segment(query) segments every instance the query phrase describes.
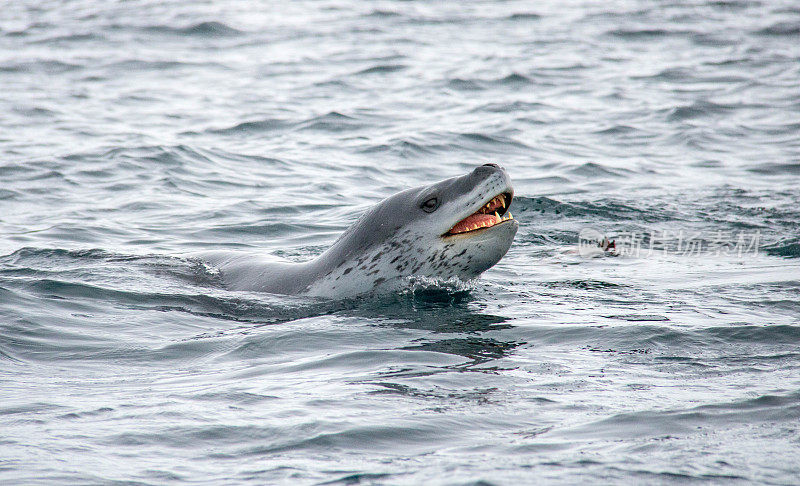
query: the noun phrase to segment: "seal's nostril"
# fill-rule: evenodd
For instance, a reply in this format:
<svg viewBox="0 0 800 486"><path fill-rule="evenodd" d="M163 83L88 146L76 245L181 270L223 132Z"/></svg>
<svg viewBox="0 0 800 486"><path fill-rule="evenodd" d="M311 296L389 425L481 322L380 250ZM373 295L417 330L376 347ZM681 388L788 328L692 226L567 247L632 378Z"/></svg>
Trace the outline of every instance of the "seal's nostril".
<svg viewBox="0 0 800 486"><path fill-rule="evenodd" d="M492 163L487 163L482 165L487 166L498 168L500 168L500 166L496 164Z"/></svg>

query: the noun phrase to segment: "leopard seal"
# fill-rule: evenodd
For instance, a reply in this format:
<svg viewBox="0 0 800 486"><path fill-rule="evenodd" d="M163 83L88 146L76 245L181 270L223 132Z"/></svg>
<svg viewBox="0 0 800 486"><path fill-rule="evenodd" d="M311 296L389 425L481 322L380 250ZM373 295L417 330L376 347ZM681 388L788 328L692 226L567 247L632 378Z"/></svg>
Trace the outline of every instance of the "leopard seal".
<svg viewBox="0 0 800 486"><path fill-rule="evenodd" d="M396 288L408 283L409 277L472 280L497 263L508 252L518 228L518 222L511 215L509 208L513 198L513 189L506 171L496 164L483 164L467 174L447 179L434 184L405 190L385 199L367 211L320 256L308 262L292 263L227 252L214 252L200 255L200 259L218 270L224 284L229 289L330 298L347 298L379 289Z"/></svg>

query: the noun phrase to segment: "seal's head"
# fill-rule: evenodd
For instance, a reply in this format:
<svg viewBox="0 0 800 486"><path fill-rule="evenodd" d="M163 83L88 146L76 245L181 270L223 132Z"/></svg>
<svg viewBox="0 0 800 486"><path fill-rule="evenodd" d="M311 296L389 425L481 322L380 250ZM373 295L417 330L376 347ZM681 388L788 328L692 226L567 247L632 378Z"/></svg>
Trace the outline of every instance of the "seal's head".
<svg viewBox="0 0 800 486"><path fill-rule="evenodd" d="M443 278L457 277L466 280L474 278L498 262L508 251L518 228L518 222L513 219L509 210L513 199L513 189L506 171L495 164L487 164L477 168L467 175L446 180L419 190L414 201L419 209L408 230L422 244L423 266L412 274Z"/></svg>
<svg viewBox="0 0 800 486"><path fill-rule="evenodd" d="M386 282L417 276L441 279L457 278L465 281L472 280L499 261L509 249L519 225L509 211L513 198L513 189L506 171L495 164L485 164L465 175L445 180L432 185L407 190L389 197L365 213L319 260L329 265L325 277L309 287L309 293L319 295L336 295L366 292Z"/></svg>

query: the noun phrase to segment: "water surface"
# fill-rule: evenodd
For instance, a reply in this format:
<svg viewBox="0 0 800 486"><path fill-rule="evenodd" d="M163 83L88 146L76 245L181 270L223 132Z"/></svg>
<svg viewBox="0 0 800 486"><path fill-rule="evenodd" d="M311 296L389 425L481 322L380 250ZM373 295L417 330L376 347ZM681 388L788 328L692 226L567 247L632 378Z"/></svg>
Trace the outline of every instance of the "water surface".
<svg viewBox="0 0 800 486"><path fill-rule="evenodd" d="M800 9L792 1L554 2L494 1L459 3L316 1L291 2L33 1L4 2L0 24L0 481L12 484L362 484L681 483L692 482L794 484L800 482L800 259ZM179 255L205 249L258 250L299 262L319 254L368 207L398 190L460 174L489 161L505 166L515 183L514 215L522 224L509 254L474 285L420 284L396 295L334 302L226 291L212 271ZM589 257L574 250L587 227L616 241L618 253Z"/></svg>

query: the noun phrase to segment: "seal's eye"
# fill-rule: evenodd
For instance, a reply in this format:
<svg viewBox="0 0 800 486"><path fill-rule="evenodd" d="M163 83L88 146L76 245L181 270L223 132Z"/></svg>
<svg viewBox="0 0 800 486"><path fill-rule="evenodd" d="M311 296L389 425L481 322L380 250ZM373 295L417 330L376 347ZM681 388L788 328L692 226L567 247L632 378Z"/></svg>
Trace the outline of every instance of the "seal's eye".
<svg viewBox="0 0 800 486"><path fill-rule="evenodd" d="M425 211L429 213L433 212L434 211L438 208L439 204L438 199L434 197L427 200L421 205L421 208Z"/></svg>

